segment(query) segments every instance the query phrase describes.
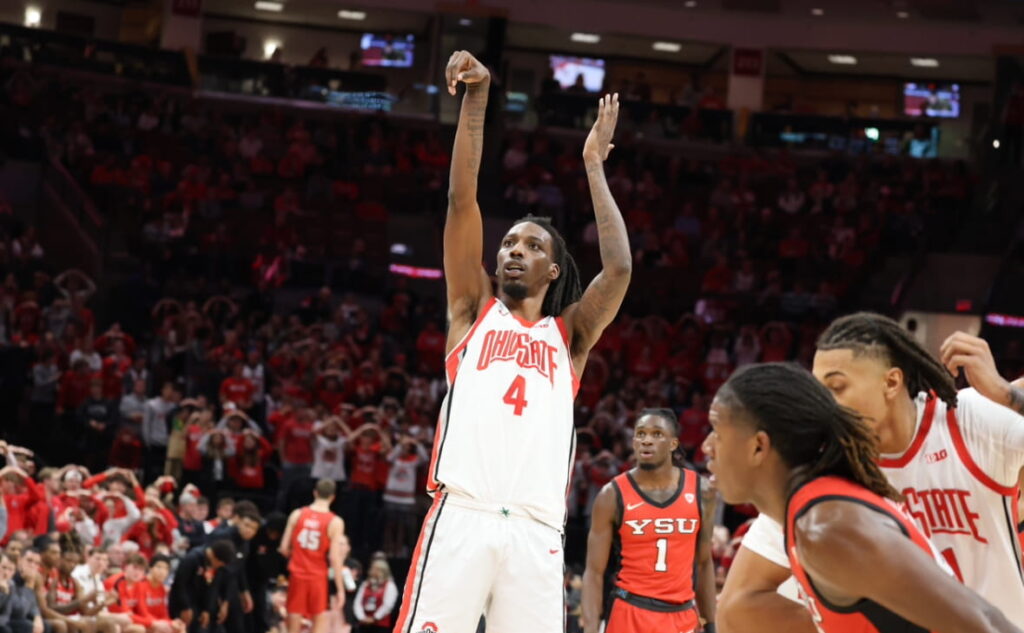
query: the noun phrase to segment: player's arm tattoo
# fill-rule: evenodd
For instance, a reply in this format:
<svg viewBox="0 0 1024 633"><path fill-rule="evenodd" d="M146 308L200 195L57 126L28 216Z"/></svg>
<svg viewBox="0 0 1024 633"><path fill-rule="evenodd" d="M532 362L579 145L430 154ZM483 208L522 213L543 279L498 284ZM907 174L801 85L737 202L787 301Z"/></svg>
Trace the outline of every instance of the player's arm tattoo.
<svg viewBox="0 0 1024 633"><path fill-rule="evenodd" d="M459 121L457 126L451 166L451 191L449 212L453 211L455 202L459 199L465 200L476 199L478 175L482 157L486 111L488 98L489 81L475 84L467 84L461 107Z"/></svg>
<svg viewBox="0 0 1024 633"><path fill-rule="evenodd" d="M481 267L483 256L483 233L481 212L477 200L479 169L481 165L489 84L488 80L466 85L457 126L450 168L449 202L444 230L444 267L449 305L449 314L453 323L466 327L473 319L481 298L488 288Z"/></svg>
<svg viewBox="0 0 1024 633"><path fill-rule="evenodd" d="M632 271L632 259L626 227L621 213L608 185L602 160L593 159L586 162L586 168L595 215L602 269L585 291L578 305L573 319L574 339L574 348L579 351L589 350L596 342L604 328L614 319L627 291Z"/></svg>
<svg viewBox="0 0 1024 633"><path fill-rule="evenodd" d="M475 180L478 176L482 154L487 98L488 84L468 84L465 97L467 129L470 141L470 150L467 165Z"/></svg>
<svg viewBox="0 0 1024 633"><path fill-rule="evenodd" d="M1024 387L1021 387L1011 384L1009 396L1009 407L1020 415L1024 415Z"/></svg>

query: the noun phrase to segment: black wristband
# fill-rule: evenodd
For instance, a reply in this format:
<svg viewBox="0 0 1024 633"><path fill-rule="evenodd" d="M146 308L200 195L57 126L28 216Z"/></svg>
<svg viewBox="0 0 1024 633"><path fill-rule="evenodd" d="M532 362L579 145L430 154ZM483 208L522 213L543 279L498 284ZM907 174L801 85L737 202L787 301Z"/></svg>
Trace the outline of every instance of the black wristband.
<svg viewBox="0 0 1024 633"><path fill-rule="evenodd" d="M715 622L706 622L703 629L704 633L716 633Z"/></svg>

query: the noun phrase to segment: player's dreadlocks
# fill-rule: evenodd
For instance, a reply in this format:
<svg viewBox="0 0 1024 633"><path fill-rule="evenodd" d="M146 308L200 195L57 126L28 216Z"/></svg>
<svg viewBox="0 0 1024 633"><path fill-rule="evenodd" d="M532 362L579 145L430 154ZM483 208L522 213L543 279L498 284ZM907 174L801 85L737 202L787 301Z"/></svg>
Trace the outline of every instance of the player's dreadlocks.
<svg viewBox="0 0 1024 633"><path fill-rule="evenodd" d="M541 308L542 314L546 316L559 316L570 305L578 301L582 295L582 288L578 268L575 261L569 252L564 239L554 227L550 218L534 216L532 214L516 220L514 224L530 222L539 226L549 233L552 239L554 250L554 262L560 267L560 276L549 285Z"/></svg>
<svg viewBox="0 0 1024 633"><path fill-rule="evenodd" d="M850 349L857 355L870 354L882 357L894 367L898 367L903 373L906 386L911 397L916 397L918 393L932 391L951 408L957 407L957 391L953 377L942 364L931 356L911 335L894 320L876 313L860 312L834 320L818 339L817 349L823 351L838 349Z"/></svg>
<svg viewBox="0 0 1024 633"><path fill-rule="evenodd" d="M791 469L788 494L792 493L803 484L822 476L839 476L853 481L884 497L901 500L901 495L888 481L877 464L878 453L873 434L861 416L852 410L839 405L829 391L808 372L795 364L784 363L751 364L735 372L716 394L716 400L725 406L740 410L740 417L767 434L773 448Z"/></svg>

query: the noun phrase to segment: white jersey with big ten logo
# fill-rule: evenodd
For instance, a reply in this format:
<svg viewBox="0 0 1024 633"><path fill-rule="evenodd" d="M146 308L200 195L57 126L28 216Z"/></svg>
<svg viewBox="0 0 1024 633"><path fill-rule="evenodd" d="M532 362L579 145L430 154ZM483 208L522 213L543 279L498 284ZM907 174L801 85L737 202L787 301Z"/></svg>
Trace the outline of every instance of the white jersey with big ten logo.
<svg viewBox="0 0 1024 633"><path fill-rule="evenodd" d="M561 318L546 317L532 324L512 314L496 297L487 304L464 339L445 359L449 390L441 409L431 463L428 491L452 493L501 508L516 509L560 531L564 526L567 494L575 447L573 402L579 383L571 362L566 328Z"/></svg>
<svg viewBox="0 0 1024 633"><path fill-rule="evenodd" d="M903 455L882 455L879 463L891 483L905 495L907 510L965 584L998 608L1018 627L1024 627L1024 571L1021 566L1021 545L1017 531L1017 501L1019 472L1024 464L1024 418L1009 409L989 400L971 388L959 392L957 409L951 410L940 399L921 394L917 398L918 421L914 439Z"/></svg>

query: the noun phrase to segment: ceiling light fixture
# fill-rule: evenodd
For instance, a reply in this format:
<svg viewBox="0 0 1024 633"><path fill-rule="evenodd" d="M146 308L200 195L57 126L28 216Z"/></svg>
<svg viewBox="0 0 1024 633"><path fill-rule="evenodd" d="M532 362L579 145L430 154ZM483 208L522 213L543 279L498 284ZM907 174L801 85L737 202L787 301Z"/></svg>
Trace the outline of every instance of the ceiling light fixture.
<svg viewBox="0 0 1024 633"><path fill-rule="evenodd" d="M696 0L687 0L684 4L685 8L695 8L698 4Z"/></svg>
<svg viewBox="0 0 1024 633"><path fill-rule="evenodd" d="M910 13L906 11L898 11L896 15L900 19L907 19L910 17Z"/></svg>
<svg viewBox="0 0 1024 633"><path fill-rule="evenodd" d="M855 65L859 62L856 57L851 55L834 54L832 55L828 55L828 61L833 64L844 65Z"/></svg>
<svg viewBox="0 0 1024 633"><path fill-rule="evenodd" d="M911 64L916 67L927 68L936 68L940 66L939 60L932 58L918 58L914 57L910 59Z"/></svg>
<svg viewBox="0 0 1024 633"><path fill-rule="evenodd" d="M26 27L35 28L41 26L41 9L34 6L29 6L25 8L24 19L24 24Z"/></svg>
<svg viewBox="0 0 1024 633"><path fill-rule="evenodd" d="M822 17L825 13L824 9L820 8L812 8L811 10L811 14L817 17Z"/></svg>
<svg viewBox="0 0 1024 633"><path fill-rule="evenodd" d="M677 42L656 41L652 44L652 48L657 51L677 53L681 51L681 44Z"/></svg>
<svg viewBox="0 0 1024 633"><path fill-rule="evenodd" d="M597 34L578 32L574 32L571 36L571 41L575 42L593 44L599 43L601 38Z"/></svg>
<svg viewBox="0 0 1024 633"><path fill-rule="evenodd" d="M366 19L366 15L367 15L365 11L347 10L338 10L338 17L342 19L353 20L361 21Z"/></svg>

